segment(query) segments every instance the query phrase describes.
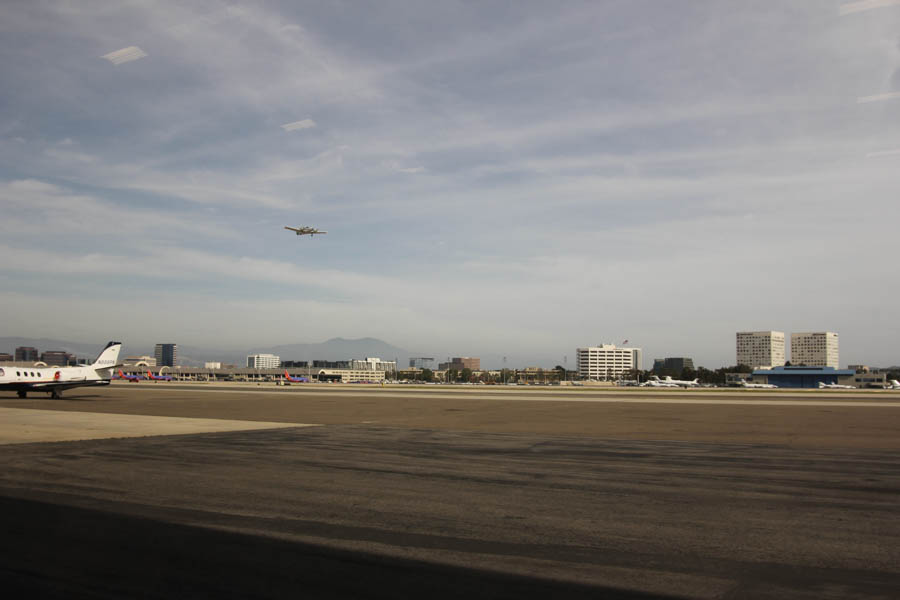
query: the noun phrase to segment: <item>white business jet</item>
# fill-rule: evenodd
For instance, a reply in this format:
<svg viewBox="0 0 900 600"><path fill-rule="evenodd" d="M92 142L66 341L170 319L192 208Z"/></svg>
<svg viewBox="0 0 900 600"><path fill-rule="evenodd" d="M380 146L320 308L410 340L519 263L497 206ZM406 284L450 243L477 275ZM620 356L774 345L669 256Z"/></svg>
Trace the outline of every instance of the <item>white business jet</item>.
<svg viewBox="0 0 900 600"><path fill-rule="evenodd" d="M45 392L57 400L65 389L87 386L108 385L112 377L113 369L120 366L117 362L122 343L110 341L94 362L90 365L71 367L17 367L9 366L0 368L0 391L7 390L16 391L18 398L26 398L28 391Z"/></svg>

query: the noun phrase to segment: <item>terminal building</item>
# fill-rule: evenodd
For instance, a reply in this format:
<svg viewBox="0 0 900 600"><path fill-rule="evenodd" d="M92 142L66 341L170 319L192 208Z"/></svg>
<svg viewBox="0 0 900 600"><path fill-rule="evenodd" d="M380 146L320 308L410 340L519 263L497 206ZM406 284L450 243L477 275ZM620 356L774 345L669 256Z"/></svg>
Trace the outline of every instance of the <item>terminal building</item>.
<svg viewBox="0 0 900 600"><path fill-rule="evenodd" d="M736 332L736 365L744 365L756 369L766 367L783 366L785 362L785 333L778 331L756 331L752 332Z"/></svg>
<svg viewBox="0 0 900 600"><path fill-rule="evenodd" d="M827 366L839 369L839 345L838 334L833 332L810 332L808 333L791 333L791 340L790 359L792 365L819 366Z"/></svg>
<svg viewBox="0 0 900 600"><path fill-rule="evenodd" d="M284 373L295 378L303 377L313 382L370 383L379 383L396 376L396 361L383 361L378 358L367 358L360 360L338 361L290 361L293 366L287 367L281 365L280 357L270 354L248 355L248 367L222 366L221 362L209 362L203 368L197 367L179 366L172 368L161 366L149 368L135 365L126 365L121 368L124 374L144 376L148 371L155 374L165 373L171 376L177 381L234 381L285 384L291 383ZM252 365L275 364L277 366L249 366Z"/></svg>
<svg viewBox="0 0 900 600"><path fill-rule="evenodd" d="M598 346L580 348L576 348L576 369L580 378L590 380L609 380L618 379L635 369L642 370L642 350L638 348L619 348L612 344L602 344Z"/></svg>
<svg viewBox="0 0 900 600"><path fill-rule="evenodd" d="M139 356L136 355L132 356L127 356L123 359L124 365L130 365L148 367L156 367L157 365L156 358L146 355L141 355Z"/></svg>

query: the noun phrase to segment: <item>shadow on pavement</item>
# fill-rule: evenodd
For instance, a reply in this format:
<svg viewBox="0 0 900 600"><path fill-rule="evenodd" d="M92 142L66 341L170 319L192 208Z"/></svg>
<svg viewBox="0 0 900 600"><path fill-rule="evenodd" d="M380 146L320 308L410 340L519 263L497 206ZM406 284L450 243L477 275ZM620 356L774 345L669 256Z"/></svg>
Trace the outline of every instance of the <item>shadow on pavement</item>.
<svg viewBox="0 0 900 600"><path fill-rule="evenodd" d="M335 598L604 598L636 600L661 597L648 594L401 559L258 536L226 532L30 500L0 498L0 527L4 534L0 552L0 587L7 597L87 598L259 598L282 597Z"/></svg>

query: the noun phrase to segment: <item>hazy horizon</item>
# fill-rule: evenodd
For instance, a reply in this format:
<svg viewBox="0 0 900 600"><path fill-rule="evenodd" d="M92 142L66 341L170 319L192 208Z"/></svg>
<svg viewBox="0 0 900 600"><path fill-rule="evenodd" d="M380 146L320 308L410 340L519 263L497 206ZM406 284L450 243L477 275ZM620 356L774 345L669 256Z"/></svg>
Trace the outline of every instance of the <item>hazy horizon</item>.
<svg viewBox="0 0 900 600"><path fill-rule="evenodd" d="M326 3L173 3L37 2L0 6L2 100L0 116L0 308L8 319L2 335L85 340L119 339L137 346L162 340L202 347L242 348L369 337L415 352L508 357L522 365L556 356L574 366L574 348L623 341L643 349L644 367L655 358L684 355L709 368L733 364L737 330L834 331L840 334L840 364L898 364L895 302L900 286L890 267L898 249L900 146L900 2L687 3L617 2L421 3L397 0L372 8ZM317 227L329 233L312 239L283 230L284 225Z"/></svg>

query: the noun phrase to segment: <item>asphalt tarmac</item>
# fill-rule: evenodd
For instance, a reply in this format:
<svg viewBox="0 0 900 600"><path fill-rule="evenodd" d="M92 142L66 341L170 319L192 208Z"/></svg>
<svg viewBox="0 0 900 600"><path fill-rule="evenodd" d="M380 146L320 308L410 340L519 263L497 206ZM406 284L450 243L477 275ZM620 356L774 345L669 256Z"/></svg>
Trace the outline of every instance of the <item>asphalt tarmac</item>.
<svg viewBox="0 0 900 600"><path fill-rule="evenodd" d="M894 598L900 588L900 528L896 517L900 492L900 394L731 394L517 390L327 387L277 388L120 384L70 393L70 401L0 397L0 409L20 410L16 426L0 420L0 589L23 595L54 597L253 597L394 598L398 597L823 598ZM22 430L30 412L39 422L47 413L74 423L59 439L78 439L77 412L99 423L109 419L131 437L18 444L10 429ZM229 422L221 430L160 436L165 421L144 421L148 416L170 418L179 433L214 419Z"/></svg>

